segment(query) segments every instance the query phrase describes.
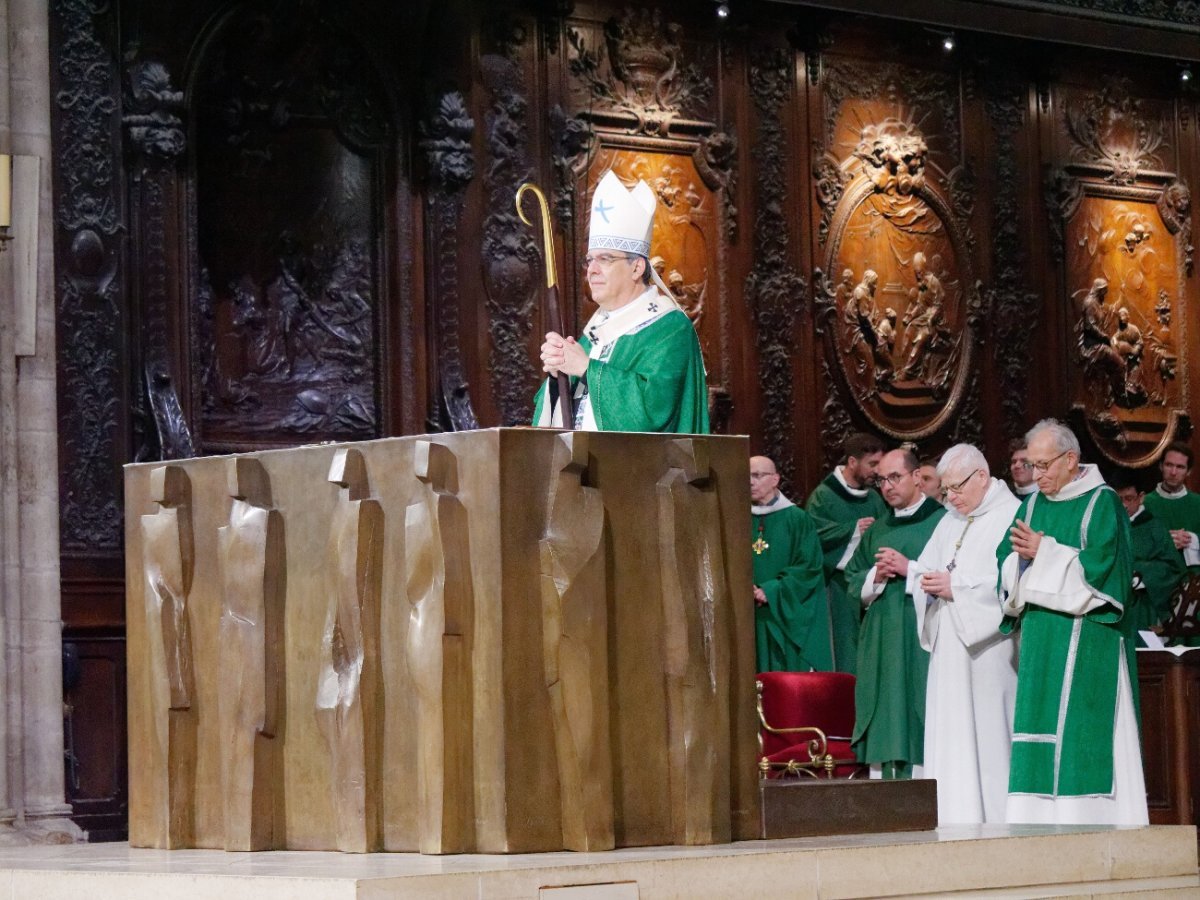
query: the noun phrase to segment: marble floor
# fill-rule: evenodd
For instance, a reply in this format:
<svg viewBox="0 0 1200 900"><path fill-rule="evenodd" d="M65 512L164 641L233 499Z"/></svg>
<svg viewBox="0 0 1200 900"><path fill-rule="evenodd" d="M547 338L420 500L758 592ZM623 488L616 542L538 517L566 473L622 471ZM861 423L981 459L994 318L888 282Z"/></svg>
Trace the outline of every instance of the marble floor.
<svg viewBox="0 0 1200 900"><path fill-rule="evenodd" d="M1000 897L1096 896L1200 897L1195 828L1161 826L1138 829L1017 826L950 827L928 832L744 842L719 846L630 848L602 853L435 856L294 851L235 853L211 850L160 851L130 848L127 843L0 848L0 899L71 900L113 897L156 900L215 896L223 900L321 900L344 897L359 900L410 897L521 897L551 900L618 900L685 897L810 897L814 898L939 896Z"/></svg>

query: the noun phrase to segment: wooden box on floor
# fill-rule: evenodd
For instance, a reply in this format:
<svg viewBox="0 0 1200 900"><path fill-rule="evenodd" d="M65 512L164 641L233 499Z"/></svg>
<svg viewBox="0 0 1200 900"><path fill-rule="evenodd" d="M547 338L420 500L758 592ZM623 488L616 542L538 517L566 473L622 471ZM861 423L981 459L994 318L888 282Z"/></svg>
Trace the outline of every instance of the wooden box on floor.
<svg viewBox="0 0 1200 900"><path fill-rule="evenodd" d="M759 836L752 603L748 532L747 441L741 438L569 433L530 429L497 429L131 466L126 469L131 844L151 847L274 848L496 853L725 842Z"/></svg>
<svg viewBox="0 0 1200 900"><path fill-rule="evenodd" d="M1200 789L1200 649L1190 649L1178 655L1166 650L1138 650L1137 658L1141 706L1143 759L1150 821L1154 824L1200 824L1200 809L1197 804L1197 794Z"/></svg>

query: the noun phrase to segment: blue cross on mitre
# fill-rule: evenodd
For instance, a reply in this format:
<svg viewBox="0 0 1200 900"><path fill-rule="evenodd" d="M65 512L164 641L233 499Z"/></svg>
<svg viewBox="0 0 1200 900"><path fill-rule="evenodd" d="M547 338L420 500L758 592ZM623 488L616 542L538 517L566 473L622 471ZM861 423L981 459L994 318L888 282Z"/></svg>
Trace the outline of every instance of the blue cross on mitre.
<svg viewBox="0 0 1200 900"><path fill-rule="evenodd" d="M594 211L600 214L606 224L610 223L606 213L614 208L612 205L606 206L601 198L594 207Z"/></svg>

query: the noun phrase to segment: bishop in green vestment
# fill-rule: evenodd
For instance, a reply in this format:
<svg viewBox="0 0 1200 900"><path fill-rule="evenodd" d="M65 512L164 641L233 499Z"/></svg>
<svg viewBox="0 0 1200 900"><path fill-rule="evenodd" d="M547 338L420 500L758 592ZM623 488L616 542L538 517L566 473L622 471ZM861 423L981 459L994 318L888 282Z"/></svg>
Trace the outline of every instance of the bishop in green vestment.
<svg viewBox="0 0 1200 900"><path fill-rule="evenodd" d="M1149 822L1126 630L1120 621L1129 603L1133 571L1128 518L1115 492L1105 483L1095 466L1081 466L1078 440L1068 428L1055 420L1044 420L1028 432L1029 454L1040 490L1022 501L1008 535L997 548L1003 613L1002 631L1020 630L1017 694L1006 819L1009 823L1138 825Z"/></svg>
<svg viewBox="0 0 1200 900"><path fill-rule="evenodd" d="M924 720L929 653L921 647L914 605L906 584L909 561L918 558L946 509L923 493L917 457L909 450L894 450L883 456L878 469L879 484L890 510L868 527L846 570L847 594L866 607L859 635L855 700L856 719L851 743L858 759L880 769L883 778L912 778L923 762Z"/></svg>
<svg viewBox="0 0 1200 900"><path fill-rule="evenodd" d="M822 549L833 633L835 670L854 674L856 669L858 636L861 619L861 605L857 598L847 596L845 570L866 528L887 510L887 506L871 485L884 448L881 441L871 435L855 434L848 439L844 447L845 460L811 492L805 507L816 526Z"/></svg>
<svg viewBox="0 0 1200 900"><path fill-rule="evenodd" d="M629 191L611 170L600 181L593 196L588 251L583 270L597 309L578 339L549 332L541 348L542 369L549 375L536 395L533 425L564 427L557 395L557 374L564 371L570 378L575 418L573 427L586 430L692 433L709 433L706 379L700 345L693 324L678 307L665 284L649 264L650 241L657 202L654 192L643 180Z"/></svg>
<svg viewBox="0 0 1200 900"><path fill-rule="evenodd" d="M750 459L751 537L755 606L757 671L830 671L833 667L829 612L823 572L823 555L811 517L778 490L779 477L773 462L763 455Z"/></svg>

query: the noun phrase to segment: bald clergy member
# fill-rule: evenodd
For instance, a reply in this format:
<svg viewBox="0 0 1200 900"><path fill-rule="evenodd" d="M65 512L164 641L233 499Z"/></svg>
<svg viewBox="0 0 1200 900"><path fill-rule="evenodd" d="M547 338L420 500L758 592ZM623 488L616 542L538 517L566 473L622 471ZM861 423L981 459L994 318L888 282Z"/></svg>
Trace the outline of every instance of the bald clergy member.
<svg viewBox="0 0 1200 900"><path fill-rule="evenodd" d="M997 551L1005 617L1001 630L1019 630L1019 664L1007 816L1008 823L1140 825L1149 821L1124 629L1120 621L1128 604L1133 574L1128 518L1115 492L1107 485L1094 465L1081 465L1078 439L1066 426L1054 420L1042 420L1027 433L1029 455L1040 490L1022 500L1012 527Z"/></svg>
<svg viewBox="0 0 1200 900"><path fill-rule="evenodd" d="M829 613L823 573L823 556L815 528L808 514L779 491L779 476L773 461L763 455L750 458L750 484L752 524L751 541L754 587L757 671L829 671L833 666Z"/></svg>
<svg viewBox="0 0 1200 900"><path fill-rule="evenodd" d="M550 375L537 395L533 425L563 426L557 396L557 375L560 370L571 376L575 402L575 428L587 430L688 433L709 433L705 370L696 331L649 263L651 237L657 201L653 190L642 180L630 192L611 170L601 180L592 198L588 253L582 264L592 297L598 308L578 340L550 332L541 348L542 369Z"/></svg>
<svg viewBox="0 0 1200 900"><path fill-rule="evenodd" d="M924 777L936 779L939 825L1005 821L1017 671L1017 644L1014 636L998 631L1003 617L996 589L997 573L996 547L1006 536L1019 502L1004 482L991 476L987 459L974 446L959 444L946 451L938 465L948 509L917 560L909 564L908 578L922 647L931 653L926 695Z"/></svg>
<svg viewBox="0 0 1200 900"><path fill-rule="evenodd" d="M1193 455L1190 446L1181 442L1169 444L1160 461L1161 481L1155 490L1145 496L1144 503L1148 511L1167 528L1182 561L1189 570L1200 569L1200 495L1188 490L1186 480L1192 467Z"/></svg>
<svg viewBox="0 0 1200 900"><path fill-rule="evenodd" d="M843 445L843 462L812 491L805 506L817 527L824 557L824 572L827 584L833 632L835 669L853 674L856 668L858 635L861 619L861 607L857 597L847 597L845 570L861 539L863 532L888 508L877 492L871 487L884 447L879 439L867 434L852 434Z"/></svg>
<svg viewBox="0 0 1200 900"><path fill-rule="evenodd" d="M918 558L945 511L941 504L927 497L921 489L918 458L908 449L898 449L883 455L877 474L883 498L891 509L864 531L862 540L846 570L848 592L866 607L859 638L855 700L856 718L852 742L857 760L871 764L872 777L895 778L919 777L923 759L925 695L929 656L919 643L913 604L907 586L909 560Z"/></svg>

